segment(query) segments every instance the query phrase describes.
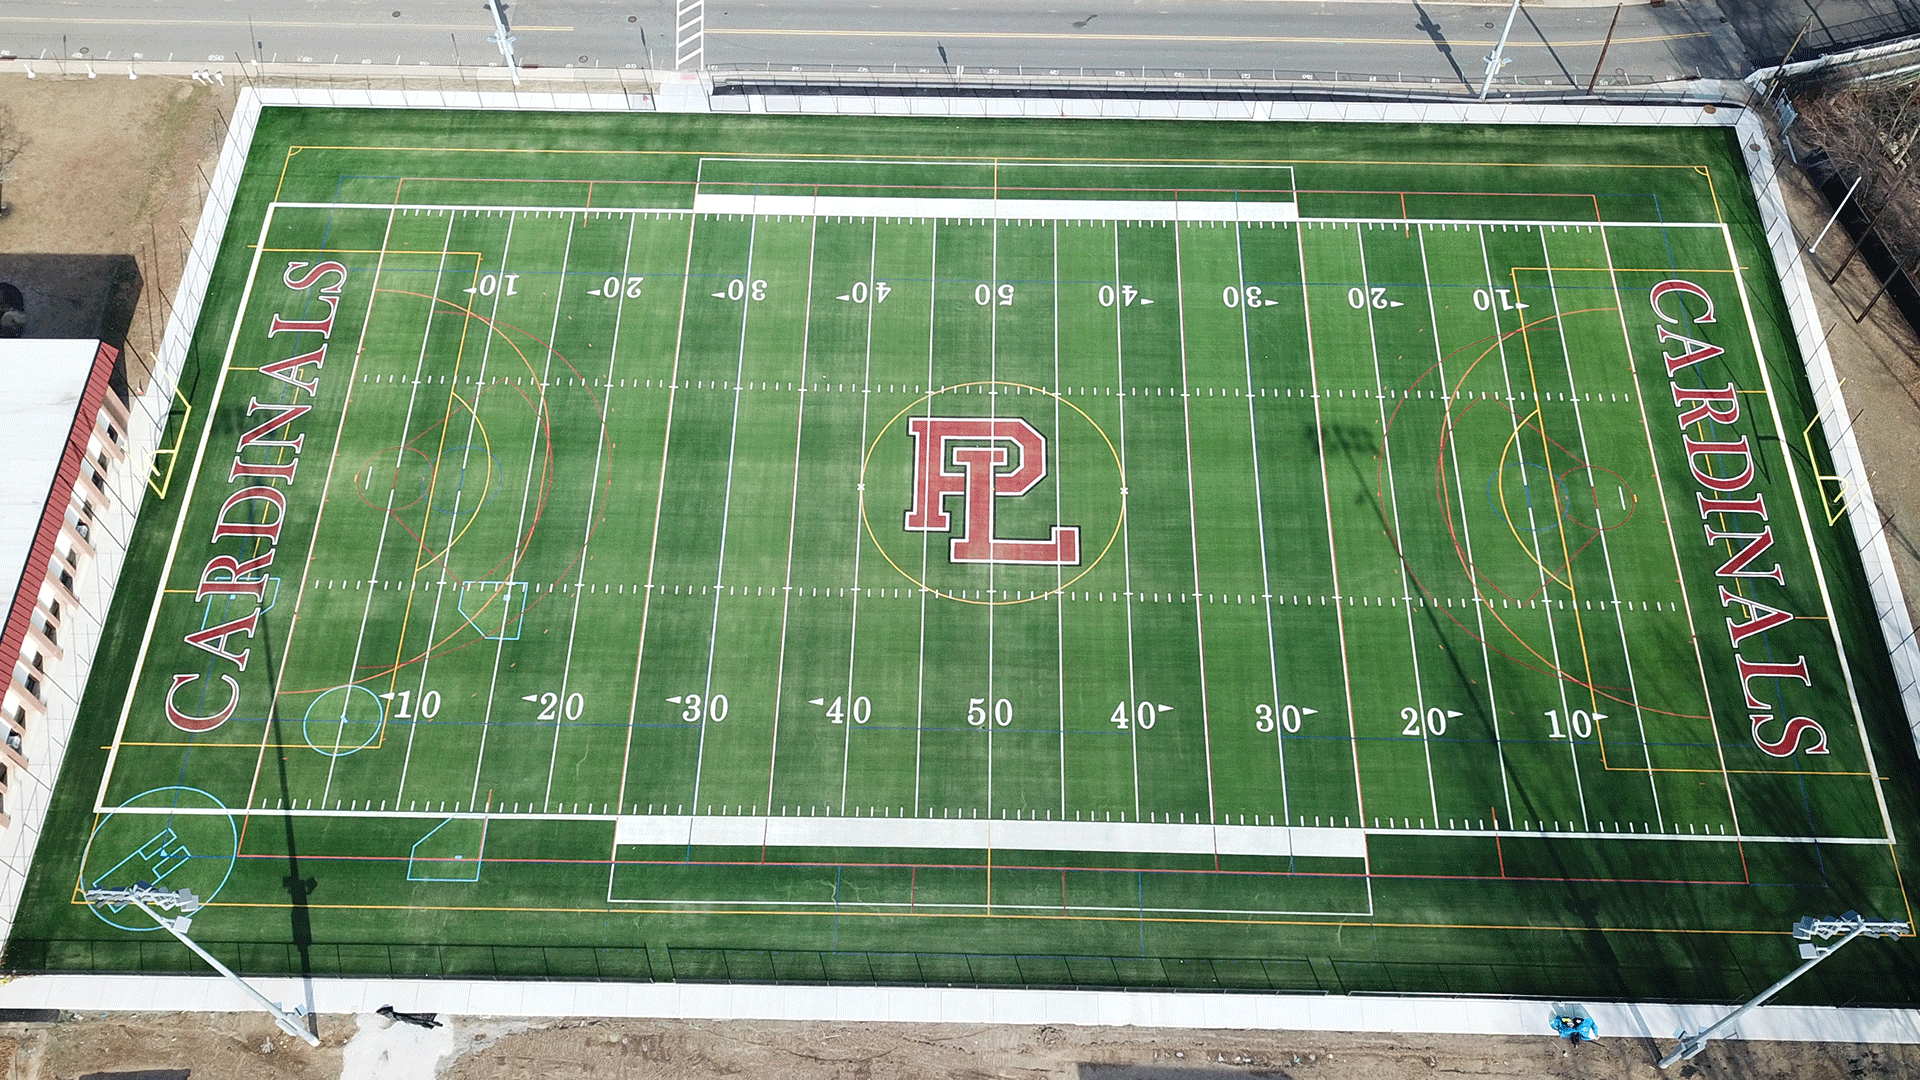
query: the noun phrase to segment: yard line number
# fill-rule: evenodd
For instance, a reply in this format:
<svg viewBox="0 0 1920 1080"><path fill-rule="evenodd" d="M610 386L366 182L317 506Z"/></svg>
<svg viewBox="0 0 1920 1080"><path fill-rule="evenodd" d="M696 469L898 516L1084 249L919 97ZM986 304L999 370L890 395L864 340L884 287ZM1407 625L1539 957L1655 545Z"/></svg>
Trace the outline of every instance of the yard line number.
<svg viewBox="0 0 1920 1080"><path fill-rule="evenodd" d="M1448 720L1462 716L1460 711L1448 710L1437 707L1429 707L1423 712L1418 707L1409 706L1400 710L1400 717L1406 723L1401 734L1419 738L1422 734L1423 723L1426 733L1436 737L1445 735Z"/></svg>
<svg viewBox="0 0 1920 1080"><path fill-rule="evenodd" d="M987 698L970 698L966 718L969 725L976 727L985 727L988 721ZM1013 719L1013 706L1008 698L999 698L993 703L992 720L998 726L1005 727L1010 725Z"/></svg>
<svg viewBox="0 0 1920 1080"><path fill-rule="evenodd" d="M1277 306L1279 301L1264 297L1262 286L1246 285L1241 287L1228 286L1223 289L1222 296L1223 304L1228 308L1237 308L1243 305L1248 309Z"/></svg>
<svg viewBox="0 0 1920 1080"><path fill-rule="evenodd" d="M614 299L622 297L632 299L642 297L644 276L631 276L624 278L617 276L608 276L599 289L588 290L589 295Z"/></svg>
<svg viewBox="0 0 1920 1080"><path fill-rule="evenodd" d="M1140 296L1138 289L1130 284L1121 283L1117 286L1104 284L1099 287L1097 295L1100 306L1111 308L1117 303L1122 307L1134 305L1136 302L1142 305L1152 305L1155 301L1150 298Z"/></svg>
<svg viewBox="0 0 1920 1080"><path fill-rule="evenodd" d="M885 281L875 281L870 284L865 281L856 281L852 285L848 293L837 295L836 300L860 304L866 304L870 297L875 304L884 302L894 288Z"/></svg>
<svg viewBox="0 0 1920 1080"><path fill-rule="evenodd" d="M393 719L414 719L413 704L413 690L400 690L379 695L381 699L394 704ZM421 695L419 703L419 717L432 720L437 714L442 704L441 694L437 691L429 690Z"/></svg>
<svg viewBox="0 0 1920 1080"><path fill-rule="evenodd" d="M1521 310L1530 307L1527 303L1516 301L1513 297L1513 290L1502 288L1493 290L1475 289L1473 296L1476 308L1481 311L1490 311L1497 305L1498 309L1504 311Z"/></svg>
<svg viewBox="0 0 1920 1080"><path fill-rule="evenodd" d="M836 696L829 705L824 698L810 699L809 703L815 706L824 706L826 716L833 725L842 725L847 718L857 725L865 725L871 719L872 703L868 697L862 695L854 698L850 710L846 705L844 696Z"/></svg>
<svg viewBox="0 0 1920 1080"><path fill-rule="evenodd" d="M1016 287L1011 283L1002 283L996 289L987 283L981 283L975 288L974 297L977 306L989 306L997 302L999 306L1013 306Z"/></svg>
<svg viewBox="0 0 1920 1080"><path fill-rule="evenodd" d="M1145 701L1139 702L1129 711L1129 703L1122 700L1108 719L1121 730L1128 730L1130 726L1142 730L1149 730L1154 727L1159 714L1172 711L1174 706Z"/></svg>
<svg viewBox="0 0 1920 1080"><path fill-rule="evenodd" d="M1318 710L1289 704L1281 706L1276 710L1271 704L1260 703L1255 706L1256 730L1265 733L1273 732L1277 723L1286 733L1296 733L1300 731L1304 717L1317 714Z"/></svg>
<svg viewBox="0 0 1920 1080"><path fill-rule="evenodd" d="M1349 306L1359 311L1367 308L1382 309L1395 308L1405 306L1403 302L1388 299L1386 287L1361 287L1357 286L1349 289L1347 296Z"/></svg>
<svg viewBox="0 0 1920 1080"><path fill-rule="evenodd" d="M516 281L519 273L501 275L487 274L482 276L476 285L462 290L467 294L476 294L485 297L491 297L498 293L504 296L512 296L517 295Z"/></svg>
<svg viewBox="0 0 1920 1080"><path fill-rule="evenodd" d="M1606 714L1575 709L1571 711L1564 729L1559 710L1547 710L1545 716L1550 720L1550 739L1567 739L1570 733L1572 738L1583 740L1593 737L1595 722L1608 718Z"/></svg>
<svg viewBox="0 0 1920 1080"><path fill-rule="evenodd" d="M725 288L710 294L714 298L735 301L749 300L754 301L763 301L767 298L768 282L763 279L746 280L737 278L729 280Z"/></svg>
<svg viewBox="0 0 1920 1080"><path fill-rule="evenodd" d="M540 710L536 719L546 721L559 719L563 713L567 720L578 720L584 711L584 696L577 692L566 695L563 699L560 694L553 692L523 695L521 700L540 705Z"/></svg>
<svg viewBox="0 0 1920 1080"><path fill-rule="evenodd" d="M689 723L697 723L705 719L718 723L725 719L729 710L729 703L725 694L715 693L705 697L700 694L688 694L670 697L664 699L670 703L683 706L679 719Z"/></svg>

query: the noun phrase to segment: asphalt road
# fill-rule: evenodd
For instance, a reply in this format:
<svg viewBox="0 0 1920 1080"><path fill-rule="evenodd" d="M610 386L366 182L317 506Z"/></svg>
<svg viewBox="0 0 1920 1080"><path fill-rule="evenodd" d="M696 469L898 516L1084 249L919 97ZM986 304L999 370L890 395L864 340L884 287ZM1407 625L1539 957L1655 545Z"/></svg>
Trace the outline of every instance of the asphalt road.
<svg viewBox="0 0 1920 1080"><path fill-rule="evenodd" d="M704 62L710 64L963 65L971 69L1037 67L1358 71L1478 83L1507 5L1439 0L1361 0L1342 3L1284 0L1082 0L1088 7L1068 8L1020 0L981 0L966 4L919 0L706 0ZM9 0L0 9L0 54L91 63L110 72L127 60L444 64L498 61L482 0ZM1806 26L1802 52L1832 41L1920 28L1920 0L1818 0L1818 16L1808 24L1808 0L1674 0L1656 8L1641 0L1623 7L1605 70L1636 75L1734 77L1780 56ZM673 67L698 62L675 53L676 0L519 0L508 8L522 62L551 67ZM1513 27L1508 74L1585 80L1592 74L1615 7L1607 0L1529 0Z"/></svg>

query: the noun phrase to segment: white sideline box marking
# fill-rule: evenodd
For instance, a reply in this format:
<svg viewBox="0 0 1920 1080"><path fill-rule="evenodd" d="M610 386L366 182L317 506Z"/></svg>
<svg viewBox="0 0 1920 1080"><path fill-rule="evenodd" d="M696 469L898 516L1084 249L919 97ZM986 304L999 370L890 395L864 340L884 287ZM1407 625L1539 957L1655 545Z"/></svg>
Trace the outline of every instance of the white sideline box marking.
<svg viewBox="0 0 1920 1080"><path fill-rule="evenodd" d="M615 822L615 845L667 845L837 847L1187 853L1200 854L1366 858L1366 833L1362 829L1147 823L1117 823L967 819L649 815L621 815Z"/></svg>
<svg viewBox="0 0 1920 1080"><path fill-rule="evenodd" d="M780 195L696 193L693 209L696 214L724 214L898 218L971 218L1005 220L1260 221L1295 221L1300 218L1296 201L1024 199Z"/></svg>

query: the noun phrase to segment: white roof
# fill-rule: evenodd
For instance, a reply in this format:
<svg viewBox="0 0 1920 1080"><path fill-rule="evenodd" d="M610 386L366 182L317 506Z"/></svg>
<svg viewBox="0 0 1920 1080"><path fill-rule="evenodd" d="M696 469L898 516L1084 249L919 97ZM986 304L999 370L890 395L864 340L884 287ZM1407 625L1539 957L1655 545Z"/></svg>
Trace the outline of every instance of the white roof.
<svg viewBox="0 0 1920 1080"><path fill-rule="evenodd" d="M0 538L0 594L6 598L0 612L10 610L84 391L99 345L97 340L14 339L0 342L0 446Z"/></svg>

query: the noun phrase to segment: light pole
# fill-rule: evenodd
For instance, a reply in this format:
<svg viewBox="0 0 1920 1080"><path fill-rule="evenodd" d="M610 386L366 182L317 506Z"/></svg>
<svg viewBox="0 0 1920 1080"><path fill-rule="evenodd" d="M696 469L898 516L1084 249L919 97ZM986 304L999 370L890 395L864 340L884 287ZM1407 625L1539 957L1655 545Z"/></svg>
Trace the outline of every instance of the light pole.
<svg viewBox="0 0 1920 1080"><path fill-rule="evenodd" d="M82 896L88 904L124 905L129 904L136 906L271 1014L279 1028L315 1047L321 1045L318 1037L297 1021L302 1015L271 1001L195 942L188 935L192 913L200 908L200 902L190 890L166 891L141 882L125 888L99 888L87 890ZM169 910L177 907L183 912L179 917L165 918L156 909Z"/></svg>
<svg viewBox="0 0 1920 1080"><path fill-rule="evenodd" d="M1698 1056L1713 1036L1753 1008L1764 1003L1802 975L1856 937L1900 937L1912 933L1910 925L1904 922L1866 920L1856 912L1850 911L1836 919L1817 919L1805 916L1793 926L1792 935L1801 941L1800 952L1805 962L1756 996L1718 1021L1695 1034L1679 1033L1680 1043L1657 1063L1664 1070L1676 1062ZM1841 939L1830 946L1812 945L1811 938L1827 939L1839 934Z"/></svg>
<svg viewBox="0 0 1920 1080"><path fill-rule="evenodd" d="M1496 74L1511 62L1502 55L1522 0L1514 0L1498 42L1492 54L1485 58L1488 67L1478 97L1485 100Z"/></svg>
<svg viewBox="0 0 1920 1080"><path fill-rule="evenodd" d="M504 16L502 0L487 0L483 5L491 15L495 26L495 35L486 39L497 45L508 69L514 85L518 87L521 82L513 46L515 39L510 33Z"/></svg>

